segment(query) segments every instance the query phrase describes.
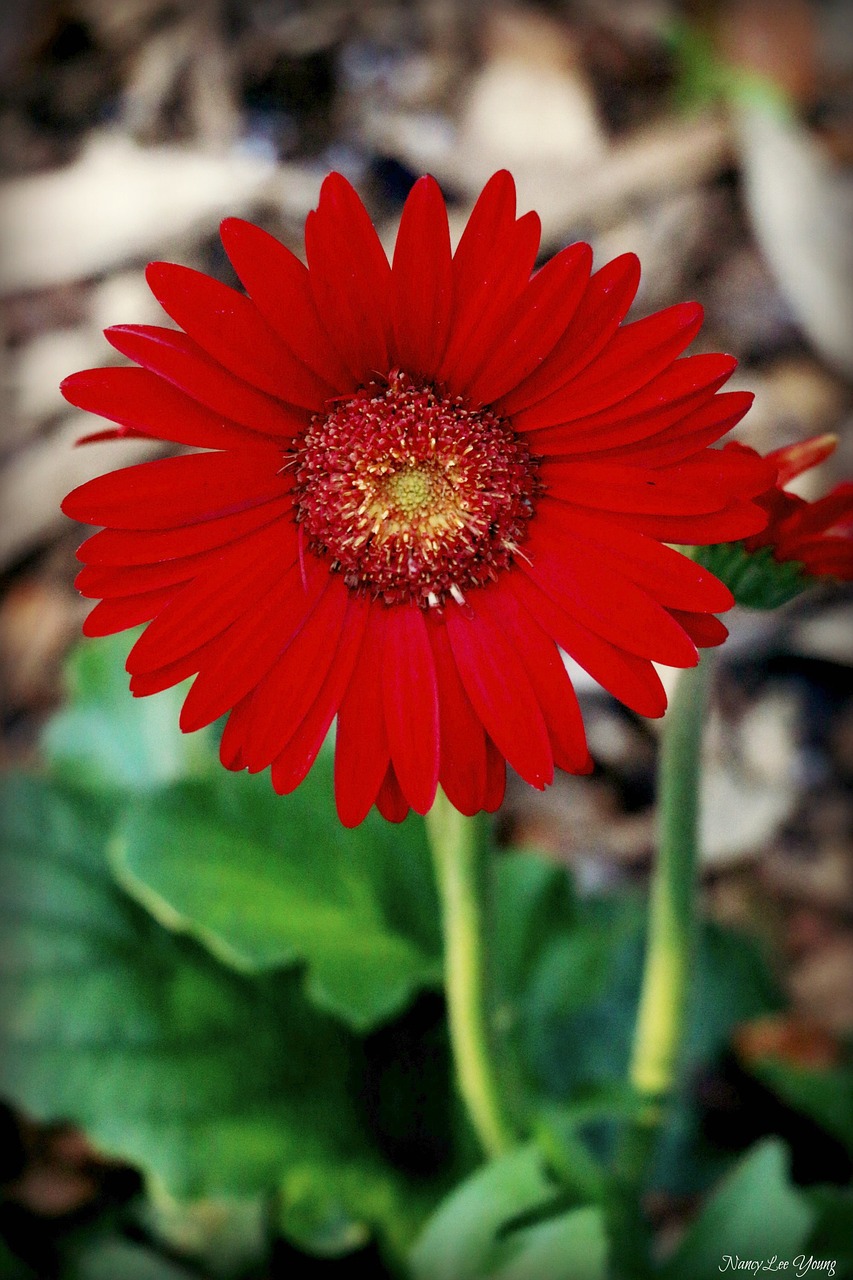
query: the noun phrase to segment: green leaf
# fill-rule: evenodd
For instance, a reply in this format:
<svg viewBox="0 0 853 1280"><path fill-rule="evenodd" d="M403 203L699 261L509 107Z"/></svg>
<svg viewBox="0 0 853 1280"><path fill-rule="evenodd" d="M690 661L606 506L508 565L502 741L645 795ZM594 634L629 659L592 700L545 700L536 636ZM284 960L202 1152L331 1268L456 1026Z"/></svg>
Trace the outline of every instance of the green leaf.
<svg viewBox="0 0 853 1280"><path fill-rule="evenodd" d="M122 635L88 640L74 650L67 667L68 704L47 724L42 740L43 748L55 771L81 783L97 787L145 789L204 771L213 759L211 730L185 736L179 729L179 716L186 689L183 685L140 700L130 695L124 663L134 637Z"/></svg>
<svg viewBox="0 0 853 1280"><path fill-rule="evenodd" d="M113 847L113 865L122 885L167 927L195 936L223 962L250 974L305 962L307 990L313 1001L362 1031L403 1009L420 988L441 984L440 947L433 928L438 913L431 882L422 821L413 817L390 833L379 819L349 832L333 816L329 760L324 757L300 789L289 797L276 796L265 777L223 775L141 797L128 809ZM395 902L388 898L389 861L395 861Z"/></svg>
<svg viewBox="0 0 853 1280"><path fill-rule="evenodd" d="M489 1275L489 1280L569 1280L604 1280L607 1273L607 1242L602 1211L593 1206L575 1209L534 1227L519 1231L508 1238L507 1245L512 1255Z"/></svg>
<svg viewBox="0 0 853 1280"><path fill-rule="evenodd" d="M521 1037L532 1087L547 1100L567 1102L584 1092L624 1077L638 990L642 945L643 912L639 898L602 898L582 900L569 926L544 938L521 1004Z"/></svg>
<svg viewBox="0 0 853 1280"><path fill-rule="evenodd" d="M563 1212L557 1211L557 1189L545 1170L540 1154L533 1148L523 1148L492 1163L457 1188L435 1213L418 1242L410 1260L413 1280L567 1280L604 1280L606 1264L606 1240L600 1211L589 1207ZM543 1220L525 1226L525 1220L541 1214Z"/></svg>
<svg viewBox="0 0 853 1280"><path fill-rule="evenodd" d="M803 1250L816 1216L804 1193L794 1188L789 1179L784 1145L779 1140L764 1140L752 1149L718 1188L664 1270L664 1280L716 1280L728 1258L764 1261L774 1257L791 1260Z"/></svg>
<svg viewBox="0 0 853 1280"><path fill-rule="evenodd" d="M357 1161L292 1165L280 1186L280 1227L282 1234L305 1251L329 1257L336 1257L362 1247L377 1233L384 1238L389 1249L395 1256L402 1257L422 1225L428 1209L426 1196L413 1195L388 1168L368 1159Z"/></svg>
<svg viewBox="0 0 853 1280"><path fill-rule="evenodd" d="M699 548L696 552L697 561L712 572L730 588L738 604L755 609L768 610L780 607L809 588L815 580L798 561L777 562L773 557L772 548L764 547L752 552L747 552L742 541Z"/></svg>
<svg viewBox="0 0 853 1280"><path fill-rule="evenodd" d="M194 1272L178 1265L152 1250L116 1236L98 1238L79 1253L71 1267L69 1280L134 1280L193 1280Z"/></svg>
<svg viewBox="0 0 853 1280"><path fill-rule="evenodd" d="M104 849L109 830L109 812L91 796L61 790L35 779L11 778L0 785L0 843L3 887L0 948L3 1016L0 1034L0 1090L37 1118L69 1120L82 1126L99 1147L136 1165L181 1197L253 1192L276 1186L291 1164L360 1160L374 1151L350 1080L360 1056L352 1037L339 1024L307 1004L295 974L250 980L222 968L192 942L169 934L119 890L109 876Z"/></svg>
<svg viewBox="0 0 853 1280"><path fill-rule="evenodd" d="M524 990L542 947L543 940L565 931L572 920L574 903L570 879L565 868L530 850L501 853L497 861L494 924L496 981L503 1000L515 1000Z"/></svg>
<svg viewBox="0 0 853 1280"><path fill-rule="evenodd" d="M412 1280L484 1280L500 1253L499 1232L510 1219L526 1212L538 1209L554 1199L555 1191L545 1171L539 1151L532 1147L526 1147L494 1161L468 1179L443 1202L430 1220L411 1257Z"/></svg>

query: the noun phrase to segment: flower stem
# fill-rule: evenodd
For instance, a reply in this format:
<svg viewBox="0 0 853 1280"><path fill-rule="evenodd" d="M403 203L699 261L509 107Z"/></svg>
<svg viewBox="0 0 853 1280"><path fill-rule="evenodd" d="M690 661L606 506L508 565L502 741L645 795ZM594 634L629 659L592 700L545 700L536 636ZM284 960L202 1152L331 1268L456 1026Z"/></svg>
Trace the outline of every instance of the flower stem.
<svg viewBox="0 0 853 1280"><path fill-rule="evenodd" d="M681 673L663 728L659 781L659 850L650 893L646 956L630 1070L630 1082L645 1105L641 1107L639 1127L628 1147L634 1151L634 1162L645 1165L662 1118L664 1106L674 1089L682 1044L696 928L700 765L703 720L714 662L705 654L698 666Z"/></svg>
<svg viewBox="0 0 853 1280"><path fill-rule="evenodd" d="M440 789L426 821L442 906L445 947L445 985L452 1046L459 1088L475 1131L486 1154L492 1158L503 1153L514 1144L513 1130L506 1113L494 1041L493 1010L490 998L486 930L488 891L489 851L481 847L476 822L459 814Z"/></svg>

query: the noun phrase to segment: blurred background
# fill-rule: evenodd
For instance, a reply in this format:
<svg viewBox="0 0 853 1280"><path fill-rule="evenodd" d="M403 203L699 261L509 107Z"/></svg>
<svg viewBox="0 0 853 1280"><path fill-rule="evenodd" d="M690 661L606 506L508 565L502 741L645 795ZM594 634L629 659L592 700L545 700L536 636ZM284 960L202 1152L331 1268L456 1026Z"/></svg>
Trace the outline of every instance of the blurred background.
<svg viewBox="0 0 853 1280"><path fill-rule="evenodd" d="M302 224L329 169L341 170L361 192L389 250L408 188L421 172L433 173L447 196L455 236L486 178L500 166L514 171L521 205L543 216L543 258L578 238L592 242L597 265L628 249L640 255L644 276L631 318L691 297L705 305L706 325L692 350L732 351L742 362L730 386L754 390L757 401L736 435L763 452L820 432L837 432L839 449L799 490L812 499L853 470L853 17L845 1L561 0L507 5L474 0L8 0L0 11L0 309L3 343L0 430L0 756L4 767L38 768L40 728L64 701L63 665L88 607L72 588L79 532L59 516L59 499L87 477L162 451L157 441L72 448L92 421L63 402L57 385L68 372L120 359L100 335L106 324L163 320L143 281L143 266L153 257L182 262L236 284L217 238L218 221L227 214L250 217L300 253ZM769 1052L812 1067L838 1066L853 1033L853 593L828 584L780 611L733 616L708 730L703 886L709 916L758 937L786 999L784 1011L743 1026L698 1086L710 1134L736 1150L768 1132L784 1134L806 1179L835 1160L839 1177L849 1176L849 1156L826 1132L757 1086L749 1068ZM580 893L617 892L645 882L655 845L654 772L658 728L619 707L580 675L578 680L597 769L589 779L563 778L544 796L512 783L498 821L504 843L532 842L571 866ZM133 1185L134 1171L104 1164L77 1130L39 1125L8 1110L0 1222L55 1233L76 1216L104 1212Z"/></svg>

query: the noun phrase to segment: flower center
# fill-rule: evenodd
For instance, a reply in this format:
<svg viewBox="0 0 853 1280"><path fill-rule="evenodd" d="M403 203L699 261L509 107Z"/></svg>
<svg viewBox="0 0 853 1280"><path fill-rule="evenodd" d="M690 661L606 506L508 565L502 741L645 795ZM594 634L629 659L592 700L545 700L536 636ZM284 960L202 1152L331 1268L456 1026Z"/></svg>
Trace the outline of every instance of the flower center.
<svg viewBox="0 0 853 1280"><path fill-rule="evenodd" d="M296 512L311 551L330 558L351 589L364 591L389 603L414 601L423 606L438 606L450 595L462 601L466 589L487 582L508 566L524 537L538 489L536 461L508 423L487 409L469 409L461 398L449 398L437 387L415 385L407 375L396 370L385 380L371 384L312 421L296 450Z"/></svg>

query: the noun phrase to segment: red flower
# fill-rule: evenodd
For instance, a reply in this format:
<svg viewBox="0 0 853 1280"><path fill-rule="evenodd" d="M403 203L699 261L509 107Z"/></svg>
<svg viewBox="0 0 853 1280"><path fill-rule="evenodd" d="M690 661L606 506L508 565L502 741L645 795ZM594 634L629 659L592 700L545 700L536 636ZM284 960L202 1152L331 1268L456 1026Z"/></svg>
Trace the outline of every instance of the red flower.
<svg viewBox="0 0 853 1280"><path fill-rule="evenodd" d="M785 490L784 486L797 476L819 464L834 451L837 441L834 435L822 435L772 452L766 457L777 469L775 484L757 500L769 515L767 527L744 542L745 550L752 553L763 547L771 547L773 558L779 562L798 562L807 574L817 577L832 577L843 580L853 580L853 482L842 483L822 498L811 503Z"/></svg>
<svg viewBox="0 0 853 1280"><path fill-rule="evenodd" d="M707 543L753 535L766 517L750 499L768 485L764 463L707 448L743 416L752 398L744 393L715 394L737 363L723 354L677 359L701 326L700 307L686 303L620 328L638 285L638 260L625 254L590 276L591 249L572 244L531 277L540 237L535 213L516 219L513 180L504 172L489 181L452 256L444 201L434 180L420 179L405 206L391 266L356 193L340 175L331 174L306 225L307 268L271 235L233 218L221 227L226 249L249 297L181 266L157 263L147 269L151 289L181 330L125 325L108 331L109 342L143 368L108 368L76 374L62 385L69 401L121 424L111 435L140 434L208 450L127 467L84 484L64 501L68 516L107 527L83 544L79 590L101 600L87 619L86 634L99 635L150 622L127 659L133 694L148 695L198 673L182 709L181 728L192 731L230 711L220 751L227 768L270 769L275 789L288 793L303 779L336 715L336 804L345 824L359 823L374 802L393 821L431 806L438 781L463 813L495 809L503 796L506 761L537 788L551 782L554 767L581 773L591 767L579 710L558 644L625 704L648 716L662 715L666 698L652 662L693 666L699 645L717 645L727 632L712 614L731 606L731 594L710 573L661 543Z"/></svg>

